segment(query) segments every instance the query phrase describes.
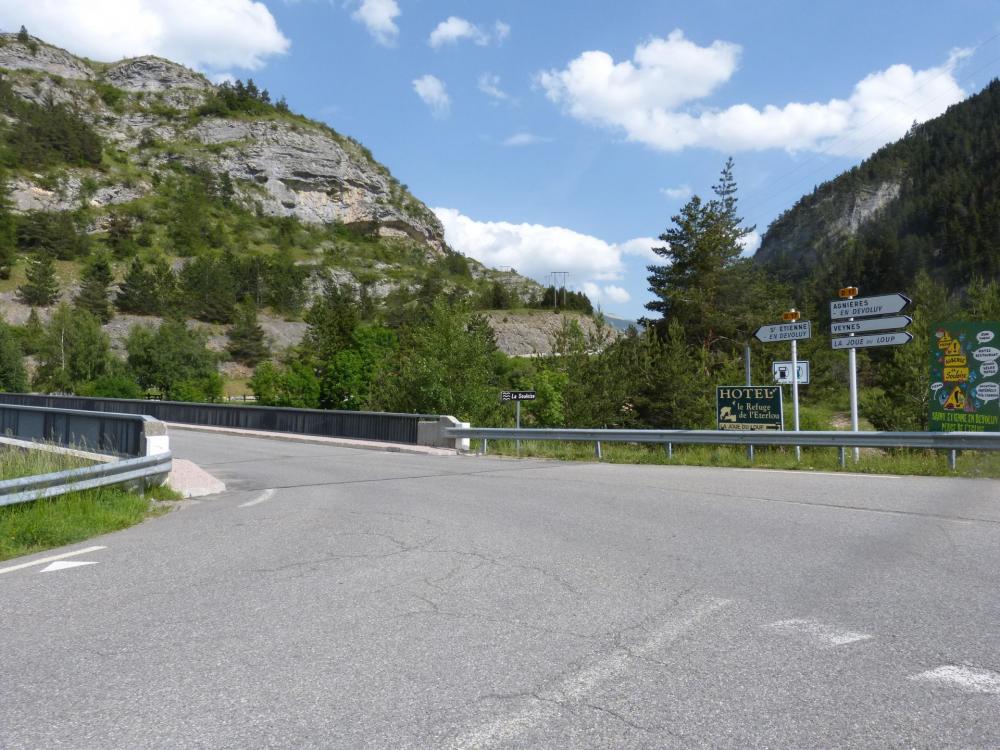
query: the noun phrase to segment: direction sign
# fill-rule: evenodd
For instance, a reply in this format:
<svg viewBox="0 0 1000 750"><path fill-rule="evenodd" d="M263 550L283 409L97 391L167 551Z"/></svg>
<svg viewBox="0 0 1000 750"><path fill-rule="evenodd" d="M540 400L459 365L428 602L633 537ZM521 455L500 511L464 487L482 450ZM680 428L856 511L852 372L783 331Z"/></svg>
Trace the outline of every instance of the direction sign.
<svg viewBox="0 0 1000 750"><path fill-rule="evenodd" d="M832 349L867 348L871 347L901 345L908 343L913 339L912 335L907 332L890 332L886 333L874 334L831 339Z"/></svg>
<svg viewBox="0 0 1000 750"><path fill-rule="evenodd" d="M806 339L811 337L811 321L799 321L797 322L762 326L756 331L755 336L759 341L766 343Z"/></svg>
<svg viewBox="0 0 1000 750"><path fill-rule="evenodd" d="M501 391L500 398L501 403L521 401L531 401L536 399L536 391Z"/></svg>
<svg viewBox="0 0 1000 750"><path fill-rule="evenodd" d="M830 315L833 320L849 318L866 317L895 314L901 312L912 301L904 295L896 293L887 295L861 298L833 300L830 304Z"/></svg>
<svg viewBox="0 0 1000 750"><path fill-rule="evenodd" d="M851 334L894 329L907 327L913 320L908 316L892 316L883 318L876 318L852 321L831 322L831 334Z"/></svg>
<svg viewBox="0 0 1000 750"><path fill-rule="evenodd" d="M789 385L793 384L792 371L792 361L776 361L772 363L772 374L775 383ZM809 361L801 360L797 360L797 380L799 385L808 385L810 381L810 365Z"/></svg>

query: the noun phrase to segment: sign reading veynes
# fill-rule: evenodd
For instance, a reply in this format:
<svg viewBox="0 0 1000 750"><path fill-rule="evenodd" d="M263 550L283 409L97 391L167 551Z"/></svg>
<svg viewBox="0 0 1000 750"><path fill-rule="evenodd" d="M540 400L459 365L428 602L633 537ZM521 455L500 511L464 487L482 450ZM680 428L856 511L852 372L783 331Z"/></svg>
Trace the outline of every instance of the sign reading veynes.
<svg viewBox="0 0 1000 750"><path fill-rule="evenodd" d="M896 315L883 318L861 319L863 320L831 322L831 334L851 334L905 328L911 324L913 319L908 316L900 316Z"/></svg>
<svg viewBox="0 0 1000 750"><path fill-rule="evenodd" d="M830 303L830 318L836 320L848 318L869 317L899 313L912 301L905 296L897 293L888 295L860 298L835 300Z"/></svg>
<svg viewBox="0 0 1000 750"><path fill-rule="evenodd" d="M755 333L755 337L760 341L764 343L807 339L811 337L811 321L799 321L796 322L761 326Z"/></svg>

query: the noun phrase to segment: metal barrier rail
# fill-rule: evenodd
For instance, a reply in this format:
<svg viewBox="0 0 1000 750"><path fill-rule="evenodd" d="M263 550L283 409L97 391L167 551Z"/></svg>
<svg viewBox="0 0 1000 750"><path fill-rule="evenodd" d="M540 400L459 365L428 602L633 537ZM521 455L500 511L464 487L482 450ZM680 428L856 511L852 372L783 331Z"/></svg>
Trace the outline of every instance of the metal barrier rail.
<svg viewBox="0 0 1000 750"><path fill-rule="evenodd" d="M925 448L952 451L951 464L954 469L954 452L960 450L1000 450L1000 433L970 432L857 432L835 431L727 431L705 430L619 430L599 429L473 428L449 428L443 431L448 437L483 439L485 452L488 439L594 442L597 456L601 456L600 443L605 442L645 443L660 444L671 447L675 444L765 446L833 447L841 449L841 464L845 462L843 450L847 448Z"/></svg>
<svg viewBox="0 0 1000 750"><path fill-rule="evenodd" d="M272 407L142 400L110 399L46 395L1 393L0 403L16 405L149 415L164 422L339 437L417 444L418 424L427 420L438 421L439 415L301 409Z"/></svg>
<svg viewBox="0 0 1000 750"><path fill-rule="evenodd" d="M0 506L16 504L94 488L132 482L149 485L169 474L172 466L172 457L170 451L161 453L75 469L9 480L0 481Z"/></svg>
<svg viewBox="0 0 1000 750"><path fill-rule="evenodd" d="M129 414L10 404L0 402L0 436L7 436L23 440L48 442L68 447L79 448L119 456L141 456L147 454L147 430L150 424L157 421L152 417L140 414Z"/></svg>

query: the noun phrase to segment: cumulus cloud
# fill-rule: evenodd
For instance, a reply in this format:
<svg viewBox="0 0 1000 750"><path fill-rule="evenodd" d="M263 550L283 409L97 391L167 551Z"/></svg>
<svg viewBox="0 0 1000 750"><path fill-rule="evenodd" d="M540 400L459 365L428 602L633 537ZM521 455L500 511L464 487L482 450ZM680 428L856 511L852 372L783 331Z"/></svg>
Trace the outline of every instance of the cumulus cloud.
<svg viewBox="0 0 1000 750"><path fill-rule="evenodd" d="M692 195L692 190L687 184L668 188L662 188L660 191L664 196L672 200L684 200Z"/></svg>
<svg viewBox="0 0 1000 750"><path fill-rule="evenodd" d="M285 53L291 46L264 3L254 0L127 0L34 0L29 3L0 2L0 26L11 30L25 25L31 33L77 54L105 61L147 54L159 55L193 67L220 70L232 68L257 69L264 65L268 57Z"/></svg>
<svg viewBox="0 0 1000 750"><path fill-rule="evenodd" d="M486 94L496 101L505 101L509 99L509 95L500 88L500 77L492 73L484 73L479 76L477 87L480 91Z"/></svg>
<svg viewBox="0 0 1000 750"><path fill-rule="evenodd" d="M561 227L521 223L475 221L452 208L434 208L434 212L444 225L446 241L455 249L492 267L509 267L542 283L553 270L569 272L571 285L585 291L592 301L622 304L629 301L631 295L622 287L608 282L620 279L625 272L624 255L646 255L655 241L649 238L639 238L620 244L612 244L598 238Z"/></svg>
<svg viewBox="0 0 1000 750"><path fill-rule="evenodd" d="M780 148L790 151L807 150L850 156L864 156L882 144L900 138L913 123L930 119L966 96L952 74L959 61L971 53L967 50L955 50L941 66L918 71L901 63L871 74L855 85L848 98L808 103L795 102L758 108L745 103L722 108L706 108L701 101L712 94L736 72L742 50L738 45L717 40L707 47L697 46L676 29L664 39L655 38L637 47L631 60L617 62L604 51L586 51L562 69L542 72L536 78L550 100L563 106L567 113L577 119L624 131L628 139L671 153L691 147L706 147L728 152Z"/></svg>
<svg viewBox="0 0 1000 750"><path fill-rule="evenodd" d="M640 237L623 242L616 246L620 249L623 254L635 256L651 261L662 262L663 258L652 251L652 247L660 247L664 245L663 241L650 237Z"/></svg>
<svg viewBox="0 0 1000 750"><path fill-rule="evenodd" d="M392 46L398 38L399 29L394 20L402 14L396 0L361 0L360 4L352 15L353 19L363 24L374 39L384 46Z"/></svg>
<svg viewBox="0 0 1000 750"><path fill-rule="evenodd" d="M514 147L534 145L553 141L552 139L527 132L520 132L512 135L503 141L501 145Z"/></svg>
<svg viewBox="0 0 1000 750"><path fill-rule="evenodd" d="M431 47L436 49L448 44L456 44L462 40L470 40L477 45L485 46L495 41L498 45L510 34L510 25L497 20L491 33L463 18L451 16L440 22L431 33L428 39L428 43Z"/></svg>
<svg viewBox="0 0 1000 750"><path fill-rule="evenodd" d="M739 243L742 248L741 256L748 257L754 255L761 244L761 235L756 231L752 231L740 239Z"/></svg>
<svg viewBox="0 0 1000 750"><path fill-rule="evenodd" d="M451 101L445 83L429 73L421 77L412 81L413 89L421 99L431 110L432 114L436 117L444 117L449 113Z"/></svg>

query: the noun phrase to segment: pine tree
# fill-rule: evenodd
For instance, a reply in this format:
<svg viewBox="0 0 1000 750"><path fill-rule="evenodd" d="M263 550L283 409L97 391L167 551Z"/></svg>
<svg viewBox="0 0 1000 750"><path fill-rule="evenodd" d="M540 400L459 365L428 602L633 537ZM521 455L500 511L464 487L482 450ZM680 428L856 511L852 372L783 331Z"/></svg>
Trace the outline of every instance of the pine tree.
<svg viewBox="0 0 1000 750"><path fill-rule="evenodd" d="M108 289L112 280L112 272L109 260L104 254L95 254L86 265L82 273L80 290L74 300L75 307L88 311L103 323L109 322L112 316L112 312L108 297Z"/></svg>
<svg viewBox="0 0 1000 750"><path fill-rule="evenodd" d="M22 331L22 346L25 355L35 355L40 351L45 334L45 330L36 309L32 306L27 320Z"/></svg>
<svg viewBox="0 0 1000 750"><path fill-rule="evenodd" d="M59 294L59 288L53 258L47 253L43 252L35 255L29 262L26 274L26 282L18 288L18 295L22 303L33 306L49 306L55 302Z"/></svg>
<svg viewBox="0 0 1000 750"><path fill-rule="evenodd" d="M9 279L16 260L17 245L16 240L16 221L11 209L8 186L5 174L0 173L0 279Z"/></svg>
<svg viewBox="0 0 1000 750"><path fill-rule="evenodd" d="M27 378L23 364L23 356L22 351L10 327L0 320L0 391L22 392L27 390L28 385Z"/></svg>
<svg viewBox="0 0 1000 750"><path fill-rule="evenodd" d="M24 25L22 25L17 35L18 41L22 43L27 43L31 41L29 33Z"/></svg>
<svg viewBox="0 0 1000 750"><path fill-rule="evenodd" d="M153 280L140 258L134 258L115 298L115 305L118 310L124 313L147 315L155 314L158 310Z"/></svg>
<svg viewBox="0 0 1000 750"><path fill-rule="evenodd" d="M234 323L228 334L229 342L227 349L231 357L236 361L252 367L269 355L269 350L265 340L265 334L257 320L257 311L252 302L247 301L237 306Z"/></svg>

